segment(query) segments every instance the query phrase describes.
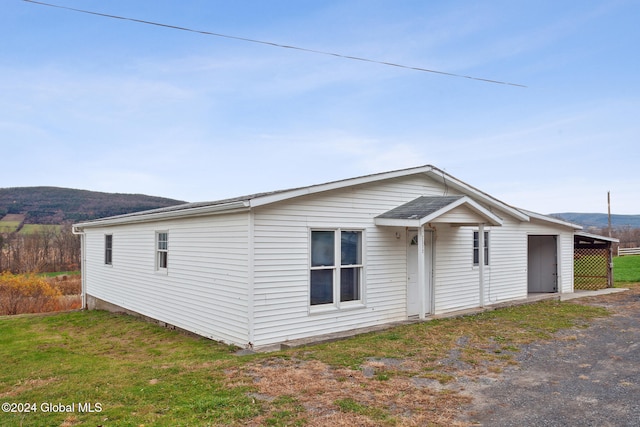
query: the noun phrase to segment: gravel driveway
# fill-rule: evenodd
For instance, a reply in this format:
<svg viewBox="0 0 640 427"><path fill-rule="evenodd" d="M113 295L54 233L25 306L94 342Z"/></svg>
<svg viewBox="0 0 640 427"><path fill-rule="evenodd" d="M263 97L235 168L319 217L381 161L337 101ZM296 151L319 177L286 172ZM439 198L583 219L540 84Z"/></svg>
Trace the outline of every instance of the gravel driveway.
<svg viewBox="0 0 640 427"><path fill-rule="evenodd" d="M479 382L465 390L473 395L474 401L461 417L460 421L483 426L640 426L640 288L636 287L628 291L603 296L580 299L576 303L593 305L605 307L613 313L610 317L594 320L588 328L575 328L563 331L557 335L557 340L524 346L518 354L519 365L508 368L496 379Z"/></svg>

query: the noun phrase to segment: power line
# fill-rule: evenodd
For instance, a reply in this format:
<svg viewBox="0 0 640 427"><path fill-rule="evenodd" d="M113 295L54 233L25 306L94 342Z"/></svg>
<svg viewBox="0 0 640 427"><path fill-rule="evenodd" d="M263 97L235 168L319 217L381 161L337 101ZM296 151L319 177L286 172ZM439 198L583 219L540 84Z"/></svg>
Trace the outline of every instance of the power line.
<svg viewBox="0 0 640 427"><path fill-rule="evenodd" d="M114 19L124 20L133 22L189 32L205 35L230 39L259 44L323 55L332 56L344 59L353 60L384 65L423 72L433 73L453 77L464 78L489 83L506 85L526 88L527 86L520 84L470 76L441 71L389 62L342 54L318 50L254 39L194 29L144 20L97 12L42 2L34 0L22 0L29 3L57 8L82 13Z"/></svg>

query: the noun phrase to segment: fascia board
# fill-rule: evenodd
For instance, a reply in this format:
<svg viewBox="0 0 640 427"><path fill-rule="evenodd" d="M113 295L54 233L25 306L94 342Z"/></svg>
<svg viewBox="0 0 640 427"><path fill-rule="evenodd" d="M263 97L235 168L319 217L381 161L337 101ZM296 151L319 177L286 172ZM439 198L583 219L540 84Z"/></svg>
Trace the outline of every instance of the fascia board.
<svg viewBox="0 0 640 427"><path fill-rule="evenodd" d="M345 188L384 180L407 176L431 171L434 167L430 166L422 166L414 168L388 172L360 177L311 186L262 196L254 198L249 201L251 207L257 207L286 200L297 197Z"/></svg>
<svg viewBox="0 0 640 427"><path fill-rule="evenodd" d="M614 243L619 243L619 239L616 238L599 235L585 232L575 232L574 234L578 236L595 239L598 240L606 241Z"/></svg>
<svg viewBox="0 0 640 427"><path fill-rule="evenodd" d="M374 218L375 225L380 226L402 227L406 227L415 228L422 226L423 224L420 219L402 219L380 218Z"/></svg>
<svg viewBox="0 0 640 427"><path fill-rule="evenodd" d="M497 216L477 203L468 196L464 196L458 200L431 214L421 219L420 221L422 225L433 221L439 217L463 205L465 205L477 214L486 219L490 225L501 226L503 223L502 219Z"/></svg>
<svg viewBox="0 0 640 427"><path fill-rule="evenodd" d="M530 217L534 219L559 225L571 228L575 230L582 230L583 228L581 225L575 224L559 219L549 216L527 211L527 213Z"/></svg>
<svg viewBox="0 0 640 427"><path fill-rule="evenodd" d="M430 222L458 207L464 205L468 206L473 211L480 216L486 219L490 225L501 226L503 223L502 219L497 216L480 205L467 196L464 196L458 200L422 218L410 219L382 218L378 217L374 218L374 223L379 226L410 227L421 227Z"/></svg>
<svg viewBox="0 0 640 427"><path fill-rule="evenodd" d="M519 220L525 222L530 222L530 217L519 210L504 203L473 187L437 168L432 168L429 174L431 178L432 178L439 182L446 180L446 185L450 185L464 193L471 195L475 198L481 200L488 205L493 206L505 212Z"/></svg>
<svg viewBox="0 0 640 427"><path fill-rule="evenodd" d="M163 212L134 214L102 219L89 222L74 224L73 227L79 230L87 228L92 228L128 224L161 221L179 218L186 218L216 214L222 214L250 210L246 201L239 201L231 203L182 209L173 211Z"/></svg>

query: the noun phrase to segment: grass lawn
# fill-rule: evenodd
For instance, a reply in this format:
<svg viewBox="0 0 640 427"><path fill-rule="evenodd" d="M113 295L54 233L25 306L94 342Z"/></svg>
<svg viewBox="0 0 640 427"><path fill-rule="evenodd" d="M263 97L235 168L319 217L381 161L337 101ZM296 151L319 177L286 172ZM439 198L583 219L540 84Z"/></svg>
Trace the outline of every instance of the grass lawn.
<svg viewBox="0 0 640 427"><path fill-rule="evenodd" d="M36 411L29 413L0 413L0 425L56 426L61 425L190 425L225 424L256 416L261 408L245 395L246 387L229 388L225 384L225 369L242 362L231 354L230 348L205 339L189 337L128 316L92 311L43 316L4 317L0 321L0 393L0 401L14 403L36 403ZM44 412L41 405L47 403L68 405L75 404L74 412L66 413ZM78 404L101 405L102 412L79 413Z"/></svg>
<svg viewBox="0 0 640 427"><path fill-rule="evenodd" d="M0 412L0 425L59 426L117 425L121 426L292 425L454 425L455 412L469 399L454 391L437 388L438 384L447 384L463 370L465 375L500 371L511 364L520 344L548 338L558 329L585 324L590 318L607 315L604 309L568 302L547 301L539 303L485 312L479 315L411 324L342 341L267 354L234 357L235 348L168 330L132 317L97 311L86 311L47 315L0 317L0 403L35 404L31 413ZM45 412L49 404L70 408L67 412ZM99 408L100 412L80 411L80 404ZM420 380L434 386L415 386Z"/></svg>
<svg viewBox="0 0 640 427"><path fill-rule="evenodd" d="M615 257L613 258L614 268L614 281L618 284L623 285L627 283L640 283L640 255L628 255L630 256Z"/></svg>

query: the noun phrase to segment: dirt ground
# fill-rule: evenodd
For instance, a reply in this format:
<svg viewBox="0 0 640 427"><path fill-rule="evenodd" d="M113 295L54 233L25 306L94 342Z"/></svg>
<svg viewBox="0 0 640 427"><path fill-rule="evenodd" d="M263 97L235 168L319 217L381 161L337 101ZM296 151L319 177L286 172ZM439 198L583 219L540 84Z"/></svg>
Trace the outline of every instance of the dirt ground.
<svg viewBox="0 0 640 427"><path fill-rule="evenodd" d="M605 307L614 314L610 317L594 320L586 330L576 328L559 332L555 341L534 344L522 347L516 359L520 364L509 367L499 376L488 381L475 383L465 391L473 398L472 403L462 411L458 420L472 425L495 426L640 426L640 311L640 287L629 291L603 296L581 299L574 302Z"/></svg>
<svg viewBox="0 0 640 427"><path fill-rule="evenodd" d="M238 371L228 372L229 386L250 385L259 389L250 396L268 408L262 416L251 421L249 425L367 426L640 426L640 286L629 291L574 300L574 303L602 306L613 312L611 316L590 321L589 326L560 331L553 340L522 346L515 354L516 363L510 363L497 369L467 370L454 353L446 360L439 361L455 379L441 383L437 380L412 376L415 361L394 359L370 360L358 370L333 368L319 361L290 358L274 358L247 365ZM387 370L408 373L395 375L381 381L371 381ZM384 412L374 409L381 406L388 409Z"/></svg>

